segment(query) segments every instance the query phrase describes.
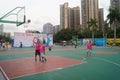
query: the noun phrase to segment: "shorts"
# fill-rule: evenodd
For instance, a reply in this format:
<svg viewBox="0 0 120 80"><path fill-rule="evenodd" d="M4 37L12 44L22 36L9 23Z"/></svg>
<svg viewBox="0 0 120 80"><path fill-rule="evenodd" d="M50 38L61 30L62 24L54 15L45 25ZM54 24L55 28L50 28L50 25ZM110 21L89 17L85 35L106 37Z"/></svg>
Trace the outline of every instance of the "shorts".
<svg viewBox="0 0 120 80"><path fill-rule="evenodd" d="M92 53L94 51L90 50L87 50L87 53Z"/></svg>
<svg viewBox="0 0 120 80"><path fill-rule="evenodd" d="M35 50L35 55L40 55L40 50Z"/></svg>
<svg viewBox="0 0 120 80"><path fill-rule="evenodd" d="M43 53L41 53L40 56L43 57L46 55Z"/></svg>

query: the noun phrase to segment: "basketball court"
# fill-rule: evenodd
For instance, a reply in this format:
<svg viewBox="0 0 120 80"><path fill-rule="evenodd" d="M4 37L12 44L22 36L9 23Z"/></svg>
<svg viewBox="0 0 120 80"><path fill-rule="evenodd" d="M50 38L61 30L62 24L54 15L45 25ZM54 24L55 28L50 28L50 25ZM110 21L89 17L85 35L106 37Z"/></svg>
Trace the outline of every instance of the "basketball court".
<svg viewBox="0 0 120 80"><path fill-rule="evenodd" d="M46 55L47 61L46 63L42 63L38 61L36 63L34 60L34 48L20 48L5 50L0 50L0 65L2 69L6 75L10 80L112 80L116 79L119 80L120 78L119 73L120 75L120 47L94 47L94 51L95 53L93 55L86 58L85 57L86 48L84 47L80 47L76 48L69 46L62 47L60 46L54 46L52 49L52 51L48 51L48 48L46 48Z"/></svg>

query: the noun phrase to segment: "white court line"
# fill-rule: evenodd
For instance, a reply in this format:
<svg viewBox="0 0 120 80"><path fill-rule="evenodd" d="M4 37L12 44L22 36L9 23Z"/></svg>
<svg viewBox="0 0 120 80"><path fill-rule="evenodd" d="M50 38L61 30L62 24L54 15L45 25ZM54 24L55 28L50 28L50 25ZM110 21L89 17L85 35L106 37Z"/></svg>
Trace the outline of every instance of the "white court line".
<svg viewBox="0 0 120 80"><path fill-rule="evenodd" d="M54 71L59 70L66 68L72 67L75 66L86 63L86 62L83 61L82 63L70 65L69 66L61 67L54 69L49 70L36 73L25 75L14 77L9 79L13 79L22 77L29 76L42 73Z"/></svg>
<svg viewBox="0 0 120 80"><path fill-rule="evenodd" d="M9 78L12 79L23 77L33 75L43 73L52 71L59 70L66 68L67 68L75 66L82 64L86 64L87 62L85 57L79 56L84 59L80 60L83 62L81 63L75 64L66 66L64 67L60 67L53 69L49 70L36 73L24 75L15 77ZM29 57L25 57L27 58L22 58L25 59L29 59ZM56 57L60 57L62 56L58 56ZM64 58L66 57L61 57ZM78 59L73 59L76 60Z"/></svg>
<svg viewBox="0 0 120 80"><path fill-rule="evenodd" d="M9 80L8 76L6 74L0 65L0 70L2 73L5 79L5 80Z"/></svg>
<svg viewBox="0 0 120 80"><path fill-rule="evenodd" d="M93 57L93 59L101 60L115 65L120 68L120 64L117 63L106 59L97 57Z"/></svg>

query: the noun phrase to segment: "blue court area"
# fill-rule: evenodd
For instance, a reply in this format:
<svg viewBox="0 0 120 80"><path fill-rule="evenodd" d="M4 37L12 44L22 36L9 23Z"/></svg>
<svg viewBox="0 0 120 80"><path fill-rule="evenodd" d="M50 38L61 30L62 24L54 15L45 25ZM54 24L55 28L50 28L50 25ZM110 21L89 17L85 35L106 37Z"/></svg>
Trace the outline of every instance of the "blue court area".
<svg viewBox="0 0 120 80"><path fill-rule="evenodd" d="M93 49L94 53L91 56L85 57L86 51L86 47L84 46L82 46L75 48L72 46L54 46L52 49L52 51L49 51L47 47L46 50L46 56L57 56L69 59L78 60L84 61L82 62L84 63L80 64L69 66L62 68L52 70L45 72L39 72L41 73L27 75L21 76L14 78L10 78L10 80L120 80L120 47L98 47L94 46ZM18 49L0 50L0 61L4 61L15 60L27 58L33 58L34 56L34 48L16 48ZM65 62L61 60L61 62L62 62L64 63ZM27 66L27 64L26 63L26 66L29 67L31 66ZM54 64L56 64L55 62Z"/></svg>

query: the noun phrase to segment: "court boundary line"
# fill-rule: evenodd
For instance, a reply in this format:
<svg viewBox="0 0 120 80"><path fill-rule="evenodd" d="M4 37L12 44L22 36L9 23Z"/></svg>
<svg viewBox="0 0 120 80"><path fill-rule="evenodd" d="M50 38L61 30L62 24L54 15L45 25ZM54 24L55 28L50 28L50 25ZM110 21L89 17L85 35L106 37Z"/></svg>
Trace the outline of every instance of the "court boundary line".
<svg viewBox="0 0 120 80"><path fill-rule="evenodd" d="M1 71L3 75L6 80L10 80L4 71L0 65L0 71Z"/></svg>
<svg viewBox="0 0 120 80"><path fill-rule="evenodd" d="M79 50L79 48L75 48L71 47L70 48L66 47L67 48L63 48L52 50L53 52L60 51L73 50ZM12 52L12 50L9 52L1 52L1 54L21 54L19 53L24 54L19 51L16 51ZM25 52L25 53L25 55L26 54L30 52L36 52L34 50L28 51L30 50L24 50L21 52ZM49 52L49 50L46 50L46 52ZM85 48L80 48L83 49Z"/></svg>
<svg viewBox="0 0 120 80"><path fill-rule="evenodd" d="M93 59L101 60L115 65L120 68L120 64L110 60L102 58L97 57L93 57Z"/></svg>
<svg viewBox="0 0 120 80"><path fill-rule="evenodd" d="M87 62L83 60L78 60L83 62L80 63L71 65L63 67L59 67L54 69L49 70L36 73L25 75L14 77L9 79L13 79L23 77L34 75L44 73L54 71L61 70L67 68L72 67L83 64L87 63ZM59 57L58 55L57 57ZM63 56L63 58L64 58L64 57Z"/></svg>

